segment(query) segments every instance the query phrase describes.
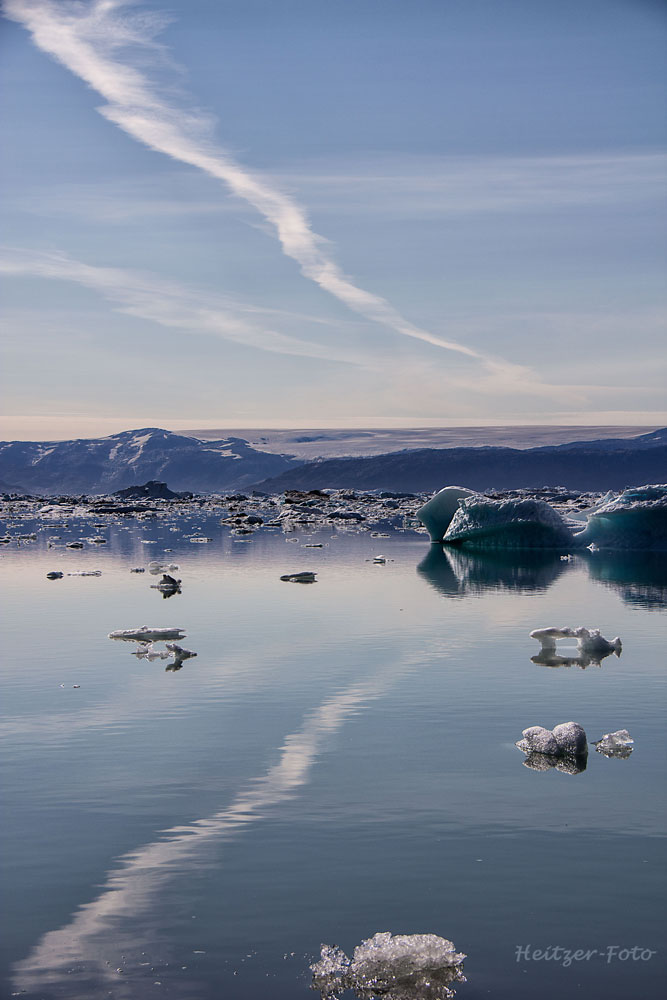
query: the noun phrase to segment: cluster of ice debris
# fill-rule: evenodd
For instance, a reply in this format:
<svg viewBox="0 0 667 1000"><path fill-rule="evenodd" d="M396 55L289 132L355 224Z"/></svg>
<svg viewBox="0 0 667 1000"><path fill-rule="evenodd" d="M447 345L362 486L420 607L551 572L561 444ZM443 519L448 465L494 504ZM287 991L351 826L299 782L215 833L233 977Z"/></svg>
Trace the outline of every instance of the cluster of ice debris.
<svg viewBox="0 0 667 1000"><path fill-rule="evenodd" d="M514 744L526 754L524 765L534 770L546 770L554 768L569 774L577 774L586 769L588 750L588 740L584 729L580 724L573 721L559 724L552 731L540 726L532 726L522 731L522 738ZM628 758L632 752L635 743L626 729L605 735L593 744L598 751L609 757Z"/></svg>
<svg viewBox="0 0 667 1000"><path fill-rule="evenodd" d="M507 498L488 497L457 486L445 487L418 510L417 515L427 529L433 542L487 549L491 548L632 549L667 549L667 484L657 484L628 489L619 494L609 494L586 507L576 506L569 508L561 502L559 511L545 499L526 498L525 494ZM581 521L585 516L586 524L582 530Z"/></svg>
<svg viewBox="0 0 667 1000"><path fill-rule="evenodd" d="M433 934L393 935L389 932L378 932L355 948L352 960L337 946L322 945L320 960L311 966L313 977L312 988L320 992L322 1000L336 1000L342 991L350 990L361 1000L383 997L389 1000L446 1000L455 996L452 984L465 982L463 962L467 955L457 952L452 942Z"/></svg>
<svg viewBox="0 0 667 1000"><path fill-rule="evenodd" d="M110 639L134 643L136 647L131 653L139 659L145 659L150 662L159 659L163 660L172 659L172 663L166 667L166 671L176 671L180 670L184 661L197 656L196 652L186 649L172 640L184 638L186 633L181 627L150 627L145 625L135 629L116 630L108 634ZM164 642L164 650L156 648L155 642Z"/></svg>

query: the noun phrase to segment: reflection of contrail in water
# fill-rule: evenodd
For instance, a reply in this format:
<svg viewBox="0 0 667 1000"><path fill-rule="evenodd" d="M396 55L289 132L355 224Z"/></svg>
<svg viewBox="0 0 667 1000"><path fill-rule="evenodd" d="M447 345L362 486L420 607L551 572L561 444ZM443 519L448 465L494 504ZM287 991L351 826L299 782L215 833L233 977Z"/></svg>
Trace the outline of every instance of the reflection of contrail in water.
<svg viewBox="0 0 667 1000"><path fill-rule="evenodd" d="M310 715L302 728L285 739L279 761L261 778L257 779L226 808L205 819L164 831L164 839L153 842L121 859L121 867L109 875L101 893L95 900L82 906L68 925L44 935L27 958L15 965L16 988L37 989L52 985L62 974L71 988L77 977L70 967L85 962L98 964L95 974L111 977L122 992L124 986L103 961L110 951L120 951L117 921L136 917L148 907L152 897L165 882L181 873L183 862L192 861L208 843L232 837L249 823L262 818L266 809L290 798L308 779L309 771L325 737L337 730L362 703L381 694L394 672L373 680L353 685L328 699ZM88 995L77 985L77 997L81 1000ZM91 969L79 973L89 979ZM135 932L131 944L136 947L138 938ZM98 995L91 985L90 997Z"/></svg>

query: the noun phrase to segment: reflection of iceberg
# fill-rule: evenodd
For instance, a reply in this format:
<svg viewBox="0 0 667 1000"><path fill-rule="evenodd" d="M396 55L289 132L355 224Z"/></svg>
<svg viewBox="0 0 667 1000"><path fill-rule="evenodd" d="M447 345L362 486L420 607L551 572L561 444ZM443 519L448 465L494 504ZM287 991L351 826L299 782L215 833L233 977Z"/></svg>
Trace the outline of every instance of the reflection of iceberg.
<svg viewBox="0 0 667 1000"><path fill-rule="evenodd" d="M566 549L572 548L574 536L562 517L545 501L528 499L518 500L494 501L473 496L461 501L445 534L444 541L449 544L455 544L473 548L531 549L535 548Z"/></svg>
<svg viewBox="0 0 667 1000"><path fill-rule="evenodd" d="M313 989L319 990L323 1000L334 1000L342 990L351 989L361 1000L371 1000L375 997L385 997L389 1000L444 1000L455 996L451 983L465 982L462 964L467 955L457 952L452 942L433 934L393 935L388 932L380 932L360 944L355 950L351 960L337 947L322 945L321 960L310 967L313 974Z"/></svg>
<svg viewBox="0 0 667 1000"><path fill-rule="evenodd" d="M557 757L539 753L533 752L527 754L522 764L531 770L544 771L555 769L562 773L573 775L579 774L586 770L587 762L587 756L575 757Z"/></svg>
<svg viewBox="0 0 667 1000"><path fill-rule="evenodd" d="M516 592L534 593L548 589L562 573L570 570L573 564L561 561L558 552L547 550L512 552L493 550L486 552L469 552L462 549L436 546L431 546L426 555L417 567L417 572L426 579L435 590L448 597L461 597L466 594L479 594L492 590L506 590Z"/></svg>
<svg viewBox="0 0 667 1000"><path fill-rule="evenodd" d="M620 552L600 551L591 553L587 561L588 570L592 579L618 592L625 603L635 606L650 609L667 608L667 560L662 552Z"/></svg>
<svg viewBox="0 0 667 1000"><path fill-rule="evenodd" d="M590 513L585 529L576 536L577 542L586 546L593 544L599 548L620 549L667 550L667 485L661 484L631 488L601 504Z"/></svg>
<svg viewBox="0 0 667 1000"><path fill-rule="evenodd" d="M540 665L553 668L578 666L583 669L591 665L597 666L601 666L601 662L606 656L611 655L611 651L595 656L580 653L575 656L564 656L559 654L551 647L545 647L543 646L538 654L531 657L531 662Z"/></svg>

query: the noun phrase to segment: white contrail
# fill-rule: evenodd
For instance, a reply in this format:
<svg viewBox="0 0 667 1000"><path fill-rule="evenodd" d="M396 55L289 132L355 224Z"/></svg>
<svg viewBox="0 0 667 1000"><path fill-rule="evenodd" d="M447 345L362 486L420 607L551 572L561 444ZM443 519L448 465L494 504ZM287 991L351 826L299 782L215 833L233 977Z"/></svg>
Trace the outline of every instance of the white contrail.
<svg viewBox="0 0 667 1000"><path fill-rule="evenodd" d="M159 49L152 37L165 21L155 15L123 14L123 9L134 4L129 0L94 0L89 4L52 0L3 0L6 16L27 26L37 47L53 56L109 102L99 112L139 142L174 159L196 167L226 184L231 192L251 205L273 226L285 254L297 262L302 273L355 312L398 333L481 362L492 382L497 379L518 391L557 391L557 387L547 386L530 369L488 355L451 340L439 337L410 323L386 300L361 288L348 279L325 248L325 240L314 232L304 210L292 199L247 170L207 138L210 123L201 113L172 106L162 99L146 75L117 57L118 50L133 45Z"/></svg>

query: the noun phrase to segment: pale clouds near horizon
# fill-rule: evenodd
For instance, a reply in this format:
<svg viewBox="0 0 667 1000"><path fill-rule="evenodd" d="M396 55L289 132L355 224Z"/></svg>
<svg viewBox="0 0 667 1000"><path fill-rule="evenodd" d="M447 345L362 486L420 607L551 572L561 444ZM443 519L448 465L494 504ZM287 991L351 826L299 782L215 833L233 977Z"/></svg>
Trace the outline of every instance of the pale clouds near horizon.
<svg viewBox="0 0 667 1000"><path fill-rule="evenodd" d="M605 413L626 413L628 423L652 423L665 408L659 346L664 314L659 228L666 157L656 134L643 143L619 129L617 143L585 147L564 133L554 149L505 147L484 153L449 148L445 134L434 151L432 136L388 150L381 118L364 151L344 141L354 124L337 122L334 90L309 82L319 106L324 153L307 150L289 101L283 102L285 143L271 145L274 122L253 98L258 79L244 72L243 50L230 54L239 90L223 90L218 75L195 73L193 38L202 64L213 67L214 47L189 29L202 17L218 47L226 41L225 13L204 3L171 6L179 28L165 35L171 50L158 46L154 35L166 23L158 4L133 5L112 3L75 5L5 0L5 13L28 27L37 46L69 68L72 77L28 45L27 34L14 27L14 73L27 61L43 78L17 100L29 120L15 135L28 148L51 139L52 126L84 151L80 157L57 151L48 180L36 166L10 175L14 207L8 214L11 240L24 254L9 302L17 333L39 340L34 298L43 300L46 330L49 311L71 309L69 329L61 328L63 352L71 361L68 339L98 310L97 330L78 360L85 383L71 408L76 381L68 369L52 387L45 375L9 387L8 410L26 417L41 412L47 397L53 410L106 420L130 412L131 387L145 409L146 360L154 356L153 380L174 386L170 364L180 365L184 391L177 402L184 420L223 418L264 423L376 423L388 420L462 422L569 422L573 413L594 424ZM122 392L115 383L117 365L106 365L110 338L121 352L130 340L141 359L142 380L128 364ZM54 127L34 101L48 82L68 98ZM266 68L276 93L294 94L295 79L278 63ZM398 127L413 128L413 106L392 106ZM368 76L365 93L374 94L373 62L351 72ZM101 120L82 80L105 98ZM244 149L253 107L259 142ZM299 22L298 57L309 40L307 24ZM47 255L69 263L47 275ZM21 346L15 343L9 355L20 371ZM262 44L256 28L248 29L247 45ZM460 29L465 40L477 30L463 18ZM121 328L119 310L132 317L132 328ZM201 347L205 334L215 333L218 345ZM373 21L372 2L355 7ZM114 132L112 122L149 151ZM178 63L188 69L188 99ZM63 287L44 291L45 276Z"/></svg>

